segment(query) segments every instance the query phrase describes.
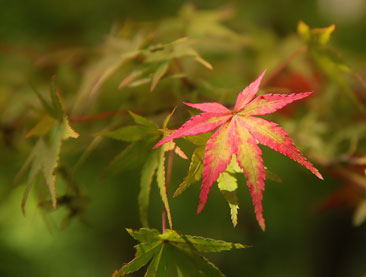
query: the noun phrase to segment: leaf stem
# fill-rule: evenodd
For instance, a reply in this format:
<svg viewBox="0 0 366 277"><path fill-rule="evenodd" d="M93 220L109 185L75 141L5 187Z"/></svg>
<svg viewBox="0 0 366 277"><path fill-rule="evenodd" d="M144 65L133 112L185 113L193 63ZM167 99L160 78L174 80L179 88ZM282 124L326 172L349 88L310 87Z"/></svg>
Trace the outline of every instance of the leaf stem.
<svg viewBox="0 0 366 277"><path fill-rule="evenodd" d="M168 163L167 169L166 188L166 192L168 196L170 186L172 173L173 161L175 146L170 152L169 150ZM163 204L162 217L162 232L165 233L166 227L166 211L164 206Z"/></svg>
<svg viewBox="0 0 366 277"><path fill-rule="evenodd" d="M119 110L115 111L109 111L91 115L82 116L74 117L70 117L69 120L70 123L75 123L89 121L107 118L118 114L128 114L127 110Z"/></svg>

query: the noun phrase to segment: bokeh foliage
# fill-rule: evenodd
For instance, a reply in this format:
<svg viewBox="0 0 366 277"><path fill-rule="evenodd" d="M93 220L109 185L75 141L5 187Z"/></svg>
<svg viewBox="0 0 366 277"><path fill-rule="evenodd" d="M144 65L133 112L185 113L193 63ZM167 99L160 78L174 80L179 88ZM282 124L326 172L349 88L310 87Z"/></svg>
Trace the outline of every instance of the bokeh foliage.
<svg viewBox="0 0 366 277"><path fill-rule="evenodd" d="M99 136L135 124L128 111L141 115L161 126L174 106L178 106L167 128L175 128L191 115L181 102L217 101L231 107L238 93L266 67L269 73L261 92L300 92L314 90L314 95L307 103L296 104L270 118L282 125L309 159L317 165L325 176L325 182L318 181L286 158L263 148L265 165L282 183L268 181L264 199L264 211L267 221L267 231L263 234L256 225L244 178L238 176L239 208L237 228L232 227L227 203L217 188L212 191L207 208L199 217L195 215L200 183L195 183L180 196L173 198L173 193L186 176L190 162L175 158L169 199L175 228L181 232L248 244L255 247L231 253L213 254L208 256L227 276L358 276L364 273L365 247L365 163L366 141L365 102L365 38L361 35L366 26L357 21L347 23L334 21L317 12L317 2L295 3L290 1L234 3L218 8L219 1L183 5L183 1L159 1L155 5L148 1L69 2L54 3L39 0L22 5L15 1L4 4L0 15L2 40L0 44L0 145L1 149L0 204L0 275L9 276L110 276L112 272L133 257L133 242L123 228L140 228L138 200L141 170L153 143L141 143L138 137L116 140ZM55 172L58 208L54 211L47 187L41 177L35 184L27 205L25 218L21 212L21 202L26 185L26 179L14 184L13 179L37 143L37 138L24 138L37 123L47 121L44 108L34 92L32 86L48 101L58 103L47 94L53 74L63 99L64 110L72 127L81 135L78 139L63 141L58 166ZM161 230L161 202L157 186L153 185L148 217L151 227ZM192 158L193 149L192 141L178 140L177 144ZM132 143L138 145L126 153ZM199 157L202 153L195 151L193 155Z"/></svg>

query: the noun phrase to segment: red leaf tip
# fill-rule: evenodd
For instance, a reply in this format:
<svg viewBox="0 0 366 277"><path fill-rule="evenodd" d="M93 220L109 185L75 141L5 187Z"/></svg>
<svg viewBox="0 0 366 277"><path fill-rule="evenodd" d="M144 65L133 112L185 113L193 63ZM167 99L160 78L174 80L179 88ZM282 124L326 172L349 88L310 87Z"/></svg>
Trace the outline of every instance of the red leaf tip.
<svg viewBox="0 0 366 277"><path fill-rule="evenodd" d="M201 203L201 202L200 200L196 213L197 215L201 213L204 208L205 204Z"/></svg>
<svg viewBox="0 0 366 277"><path fill-rule="evenodd" d="M265 223L263 217L262 220L258 221L259 224L261 229L262 229L263 233L265 230Z"/></svg>

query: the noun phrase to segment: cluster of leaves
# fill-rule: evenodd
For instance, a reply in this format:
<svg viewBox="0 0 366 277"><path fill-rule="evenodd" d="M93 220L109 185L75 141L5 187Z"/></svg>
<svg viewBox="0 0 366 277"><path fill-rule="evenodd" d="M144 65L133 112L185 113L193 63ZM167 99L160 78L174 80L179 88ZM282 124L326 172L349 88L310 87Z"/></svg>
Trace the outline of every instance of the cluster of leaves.
<svg viewBox="0 0 366 277"><path fill-rule="evenodd" d="M156 179L168 218L170 227L172 228L172 221L171 214L167 197L165 161L165 152L170 151L174 152L183 159L187 159L187 157L181 149L173 142L171 142L158 150L151 149L154 144L155 144L168 132L167 125L175 110L166 117L161 130L158 125L152 121L131 112L130 113L137 125L123 127L114 131L95 133L97 135L132 143L112 160L111 166L119 161L126 163L126 159L131 162L132 159L136 159L136 153L141 151L141 149L145 149L147 153L146 161L143 166L141 173L140 192L138 198L140 216L141 222L144 227L148 227L148 211L150 199L150 195L152 180L156 171ZM121 166L117 168L121 170Z"/></svg>
<svg viewBox="0 0 366 277"><path fill-rule="evenodd" d="M38 137L38 139L31 153L23 166L15 178L15 182L18 182L28 168L30 168L27 182L27 186L22 201L22 209L24 213L24 207L30 191L34 182L40 173L44 181L48 187L52 203L53 208L56 208L57 202L56 189L55 185L56 177L54 172L58 165L62 142L69 138L76 138L80 136L70 127L67 116L65 114L60 94L55 88L53 84L50 91L51 103L48 103L41 94L35 91L42 104L45 113L40 121L26 134L25 138Z"/></svg>
<svg viewBox="0 0 366 277"><path fill-rule="evenodd" d="M232 160L233 154L238 164L235 168L240 167L246 177L248 186L252 196L257 220L262 229L266 229L262 212L262 193L264 189L265 171L260 149L257 145L257 141L287 156L303 165L319 178L323 179L318 170L313 167L311 163L306 160L295 146L284 130L274 123L252 116L268 114L280 109L294 101L307 97L312 93L303 93L286 95L276 94L268 94L254 98L258 91L260 83L264 75L264 72L259 78L248 86L239 94L233 112L217 102L194 104L185 104L204 112L200 115L194 116L175 132L160 141L155 148L183 136L196 135L214 130L220 127L207 142L205 149L203 180L201 188L200 200L197 213L201 212L207 201L208 194L212 185L225 170ZM226 185L228 191L235 191L236 182L231 183L227 175L231 171L222 174L220 185L222 191ZM234 226L237 220L237 205L231 211Z"/></svg>
<svg viewBox="0 0 366 277"><path fill-rule="evenodd" d="M218 252L235 249L241 249L247 247L239 243L232 243L195 236L186 235L182 235L173 230L168 230L161 235L157 230L153 229L142 228L137 231L127 229L130 235L140 243L135 246L136 250L136 257L130 263L123 265L121 269L113 274L113 277L124 276L138 270L150 262L146 272L145 276L189 276L194 272L195 276L224 276L216 266L203 257L200 253L205 252Z"/></svg>
<svg viewBox="0 0 366 277"><path fill-rule="evenodd" d="M319 210L327 209L342 205L354 209L353 223L356 227L366 221L366 178L365 133L366 125L365 116L366 112L365 105L365 96L366 84L359 74L344 62L340 54L328 45L331 35L335 29L334 25L323 28L311 28L300 20L298 27L298 33L306 44L307 56L330 81L338 86L336 90L325 90L322 94L322 103L327 106L326 113L318 107L294 125L294 122L287 122L288 126L293 129L294 134L302 141L311 158L328 170L330 174L335 176L343 182L343 186L330 195L319 206ZM337 121L329 121L329 117L336 117ZM357 84L352 88L350 78ZM337 102L334 97L339 97ZM337 115L342 114L342 119Z"/></svg>
<svg viewBox="0 0 366 277"><path fill-rule="evenodd" d="M52 86L49 102L38 92L43 111L37 114L38 124L26 134L26 138L37 137L34 148L16 178L17 183L29 167L27 186L22 203L23 209L31 188L39 175L49 188L50 200L41 199L40 206L46 209L55 208L57 203L67 205L70 212L66 221L84 208L84 195L77 189L73 189L73 194L57 197L55 185L56 173L60 175L59 164L62 141L80 136L70 126L69 122L94 122L98 119L106 119L105 125L91 124L80 128L81 138L86 144L90 135L94 137L76 165L80 166L105 137L123 142L120 148L103 173L109 175L133 168L141 168L138 200L140 219L143 227L149 227L148 216L151 188L155 177L170 227L161 234L156 230L144 228L137 231L127 230L138 241L136 258L116 272L115 276L133 273L148 263L147 276L165 275L184 276L188 272L196 271L203 276L222 276L218 269L201 256L198 252L214 252L244 247L240 245L179 234L173 230L172 215L169 204L169 192L172 170L172 155L175 153L184 159L188 158L174 140L183 137L194 145L187 174L174 193L175 198L203 177L198 212L204 208L212 185L216 182L229 206L233 225L237 225L239 204L237 173L244 173L251 195L257 220L261 228L265 230L262 203L265 178L280 179L264 167L260 143L287 156L305 167L318 177L323 178L318 171L301 153L320 165L325 173L334 175L344 182L344 188L329 197L320 207L333 207L335 202L348 204L356 209L354 222L358 225L366 220L365 131L364 82L357 73L344 63L329 42L334 26L312 29L303 22L298 25L298 36L278 42L266 31L247 26L238 33L221 22L232 17L232 10L198 11L191 5L185 5L177 17L166 19L159 24L139 25L128 22L120 29L114 29L103 44L83 51L83 64L78 70L83 79L73 89L78 92L69 96L71 121L67 115L59 92ZM167 125L178 126L188 117L181 105L184 101L202 104L184 104L204 112L194 116L177 130L169 130ZM299 99L304 104L292 104L304 116L300 117L287 107L274 115L274 120L285 128L265 119L256 117L272 113ZM263 95L258 90L264 74L237 95L237 91L264 69L268 67L269 73L262 83L261 91L268 93ZM117 96L123 110L103 112L107 109L114 109ZM358 192L352 199L339 199L346 195L344 191ZM55 55L42 56L43 64L49 64ZM176 113L167 115L175 106L179 106ZM258 35L268 43L258 42ZM301 152L294 145L290 137L297 143ZM222 76L225 76L225 87L222 87ZM288 48L295 51L288 57ZM132 118L135 124L125 125ZM61 82L68 78L60 74ZM232 110L226 107L234 103L237 98ZM111 104L104 100L111 96ZM42 64L38 57L35 64ZM290 94L276 94L281 91Z"/></svg>

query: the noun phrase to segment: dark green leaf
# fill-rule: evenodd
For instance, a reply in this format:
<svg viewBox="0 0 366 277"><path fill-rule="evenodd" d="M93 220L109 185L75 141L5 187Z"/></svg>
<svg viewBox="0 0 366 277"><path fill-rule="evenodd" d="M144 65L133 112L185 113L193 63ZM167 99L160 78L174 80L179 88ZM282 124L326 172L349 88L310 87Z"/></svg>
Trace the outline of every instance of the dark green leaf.
<svg viewBox="0 0 366 277"><path fill-rule="evenodd" d="M149 140L143 140L131 143L118 154L112 160L105 169L102 175L102 179L106 176L113 175L126 170L130 170L142 164L145 160L145 156L152 148L154 144L158 139L153 137Z"/></svg>
<svg viewBox="0 0 366 277"><path fill-rule="evenodd" d="M35 92L41 103L45 111L52 117L58 119L57 114L53 107L44 99L40 92L38 92L33 86L32 88L34 92Z"/></svg>
<svg viewBox="0 0 366 277"><path fill-rule="evenodd" d="M142 228L137 231L126 229L132 236L141 243L135 246L136 250L136 257L130 263L123 265L119 273L115 272L113 276L123 275L135 272L145 265L151 260L145 276L183 276L224 276L215 265L211 263L205 258L198 253L201 252L218 252L226 250L239 249L244 248L244 245L237 243L231 243L200 237L179 234L173 230L168 229L165 233L161 234L157 231L153 229Z"/></svg>

